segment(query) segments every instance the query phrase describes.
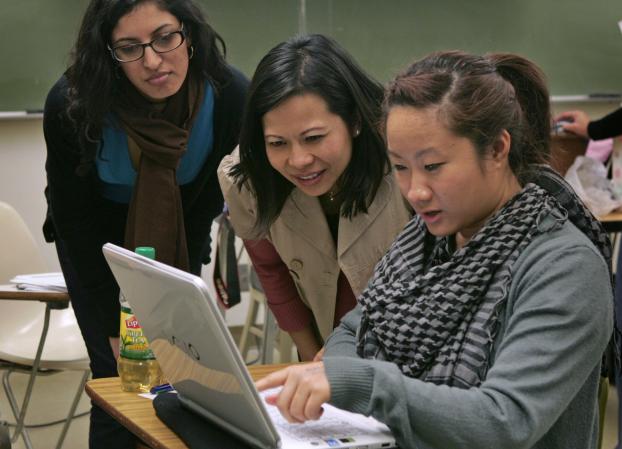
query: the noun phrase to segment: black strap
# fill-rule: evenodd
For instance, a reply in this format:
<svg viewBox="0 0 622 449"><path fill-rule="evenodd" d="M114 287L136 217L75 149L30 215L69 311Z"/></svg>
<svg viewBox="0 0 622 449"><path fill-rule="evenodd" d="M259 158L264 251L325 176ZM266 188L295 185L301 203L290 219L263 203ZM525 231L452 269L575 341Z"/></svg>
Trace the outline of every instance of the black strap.
<svg viewBox="0 0 622 449"><path fill-rule="evenodd" d="M241 299L240 286L235 244L235 233L231 224L227 216L224 213L216 219L219 224L216 246L216 250L213 279L217 297L225 308L229 308L239 303Z"/></svg>

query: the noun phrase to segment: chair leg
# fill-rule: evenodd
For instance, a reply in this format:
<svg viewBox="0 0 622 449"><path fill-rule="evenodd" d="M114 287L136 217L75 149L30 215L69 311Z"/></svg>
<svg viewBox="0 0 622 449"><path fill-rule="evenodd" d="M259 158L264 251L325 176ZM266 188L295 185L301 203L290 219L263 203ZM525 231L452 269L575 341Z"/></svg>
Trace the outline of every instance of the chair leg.
<svg viewBox="0 0 622 449"><path fill-rule="evenodd" d="M20 409L17 400L11 387L9 381L9 377L13 370L10 368L5 371L3 378L3 384L4 390L14 417L19 425ZM11 440L12 442L16 442L21 433L22 438L27 449L34 449L27 430L23 426L23 421L21 426L19 426L20 430L20 434L17 433L17 428Z"/></svg>
<svg viewBox="0 0 622 449"><path fill-rule="evenodd" d="M78 387L77 391L58 439L56 449L61 449L65 438L84 389L86 383L90 375L90 370L85 370ZM3 375L3 386L15 419L17 420L20 414L19 406L9 381L9 377L13 370L8 368ZM20 433L27 449L33 449L33 445L25 425L23 425ZM0 449L10 449L10 439L8 446L4 446L2 427L0 425ZM18 435L14 433L12 441L17 441Z"/></svg>
<svg viewBox="0 0 622 449"><path fill-rule="evenodd" d="M16 427L15 432L12 438L12 442L16 442L23 430L25 417L34 386L35 379L40 366L41 358L43 350L49 327L51 308L49 301L46 305L43 326L37 350L30 374L29 380L22 404L21 408L17 406L17 403L10 387L8 380L11 370L8 370L3 377L3 384L8 397L10 390L13 400L11 407L15 415L16 421ZM24 441L28 449L32 448L29 438L24 431Z"/></svg>
<svg viewBox="0 0 622 449"><path fill-rule="evenodd" d="M84 390L85 385L88 380L90 374L90 370L85 370L80 383L78 389L71 406L60 435L57 444L56 449L61 449L62 446L70 425L73 419L74 414Z"/></svg>
<svg viewBox="0 0 622 449"><path fill-rule="evenodd" d="M289 334L285 331L279 330L278 340L279 344L279 363L292 363L292 354L293 342Z"/></svg>
<svg viewBox="0 0 622 449"><path fill-rule="evenodd" d="M246 362L247 353L248 353L249 336L251 332L251 328L254 326L257 314L258 308L258 302L254 299L252 293L251 295L246 320L244 325L240 339L239 348L241 354L244 361Z"/></svg>
<svg viewBox="0 0 622 449"><path fill-rule="evenodd" d="M278 326L274 317L268 307L264 303L264 319L262 344L260 356L260 364L273 364L275 340L278 330Z"/></svg>
<svg viewBox="0 0 622 449"><path fill-rule="evenodd" d="M5 422L0 422L0 449L11 449L11 444L9 432L9 429Z"/></svg>

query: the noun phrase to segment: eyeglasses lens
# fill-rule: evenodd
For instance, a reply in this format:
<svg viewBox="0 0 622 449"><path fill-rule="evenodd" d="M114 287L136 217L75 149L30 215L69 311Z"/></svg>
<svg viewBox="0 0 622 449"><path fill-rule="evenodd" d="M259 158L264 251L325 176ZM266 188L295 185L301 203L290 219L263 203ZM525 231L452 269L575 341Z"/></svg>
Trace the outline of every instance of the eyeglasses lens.
<svg viewBox="0 0 622 449"><path fill-rule="evenodd" d="M149 45L156 53L164 53L177 49L184 41L183 31L176 31L160 36L147 44L135 44L118 47L113 49L114 55L117 60L121 62L130 62L142 58L144 54L144 48Z"/></svg>

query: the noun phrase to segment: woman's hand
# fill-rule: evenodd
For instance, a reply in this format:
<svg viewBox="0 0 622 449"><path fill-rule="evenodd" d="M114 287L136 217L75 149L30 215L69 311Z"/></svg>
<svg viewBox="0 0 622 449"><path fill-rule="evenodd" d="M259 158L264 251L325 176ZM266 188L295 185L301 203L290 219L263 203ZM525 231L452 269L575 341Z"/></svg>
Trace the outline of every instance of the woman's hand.
<svg viewBox="0 0 622 449"><path fill-rule="evenodd" d="M279 386L283 386L282 390L276 395L266 397L267 404L275 405L286 420L291 423L302 423L308 420L316 420L320 418L323 412L322 405L330 399L330 385L325 373L323 362L316 362L302 365L292 366L273 373L258 381L255 386L260 391Z"/></svg>
<svg viewBox="0 0 622 449"><path fill-rule="evenodd" d="M564 112L563 112L555 117L555 122L564 121L569 123L563 123L562 127L565 131L585 138L589 138L587 129L590 119L586 113L580 110L573 110Z"/></svg>
<svg viewBox="0 0 622 449"><path fill-rule="evenodd" d="M316 335L314 325L311 324L306 327L297 331L289 331L289 334L295 344L301 361L305 362L308 361L314 361L317 354L322 348L322 346Z"/></svg>
<svg viewBox="0 0 622 449"><path fill-rule="evenodd" d="M325 351L325 346L323 346L314 356L312 361L314 362L318 362L323 360L323 356Z"/></svg>

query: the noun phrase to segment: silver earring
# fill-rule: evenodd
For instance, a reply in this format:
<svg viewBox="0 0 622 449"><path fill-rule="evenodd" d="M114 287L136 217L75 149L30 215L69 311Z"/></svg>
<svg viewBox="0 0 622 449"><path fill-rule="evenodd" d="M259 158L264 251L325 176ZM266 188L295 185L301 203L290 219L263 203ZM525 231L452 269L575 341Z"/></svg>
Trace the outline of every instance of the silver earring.
<svg viewBox="0 0 622 449"><path fill-rule="evenodd" d="M356 128L354 131L353 135L355 138L359 136L360 132L360 129Z"/></svg>
<svg viewBox="0 0 622 449"><path fill-rule="evenodd" d="M194 54L194 50L193 46L190 46L189 51L190 49L189 58L189 59L193 59L192 58Z"/></svg>

